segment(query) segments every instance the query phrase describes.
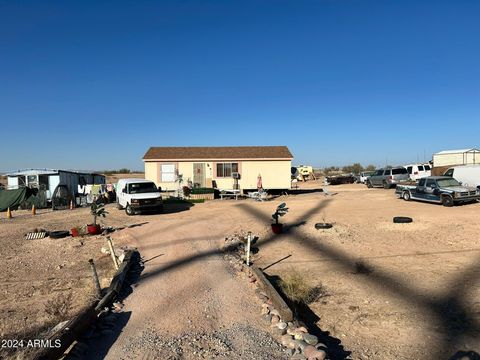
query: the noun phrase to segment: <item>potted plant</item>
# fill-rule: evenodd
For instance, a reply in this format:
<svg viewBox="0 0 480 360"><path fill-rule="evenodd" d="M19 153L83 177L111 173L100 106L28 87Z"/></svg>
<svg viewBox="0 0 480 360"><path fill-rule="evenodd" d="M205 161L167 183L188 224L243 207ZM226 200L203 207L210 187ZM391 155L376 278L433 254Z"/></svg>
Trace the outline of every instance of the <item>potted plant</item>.
<svg viewBox="0 0 480 360"><path fill-rule="evenodd" d="M107 216L105 215L109 213L105 210L104 204L102 203L97 204L96 202L93 202L91 206L91 213L93 216L93 224L91 224L87 225L87 229L88 233L92 235L99 234L101 230L100 225L97 224L97 217L105 217Z"/></svg>
<svg viewBox="0 0 480 360"><path fill-rule="evenodd" d="M77 237L81 235L80 234L81 228L77 226L75 227L74 227L70 230L71 234L73 237Z"/></svg>
<svg viewBox="0 0 480 360"><path fill-rule="evenodd" d="M277 208L274 214L272 214L272 217L275 222L271 225L273 233L278 234L282 233L283 229L283 224L279 223L279 217L283 216L287 213L289 209L286 207L286 203L281 203Z"/></svg>

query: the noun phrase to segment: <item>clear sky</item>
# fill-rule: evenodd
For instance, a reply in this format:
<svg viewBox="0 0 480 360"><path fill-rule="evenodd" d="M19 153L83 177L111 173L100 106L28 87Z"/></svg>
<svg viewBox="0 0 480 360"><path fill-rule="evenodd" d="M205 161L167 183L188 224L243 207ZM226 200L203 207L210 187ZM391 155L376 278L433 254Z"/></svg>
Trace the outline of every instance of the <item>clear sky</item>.
<svg viewBox="0 0 480 360"><path fill-rule="evenodd" d="M0 1L0 172L28 167L51 167L74 169L143 169L141 158L150 146L288 145L295 157L294 164L305 163L317 166L343 165L355 162L378 165L403 163L431 158L432 153L440 150L480 146L480 1L363 0L271 1L188 1Z"/></svg>

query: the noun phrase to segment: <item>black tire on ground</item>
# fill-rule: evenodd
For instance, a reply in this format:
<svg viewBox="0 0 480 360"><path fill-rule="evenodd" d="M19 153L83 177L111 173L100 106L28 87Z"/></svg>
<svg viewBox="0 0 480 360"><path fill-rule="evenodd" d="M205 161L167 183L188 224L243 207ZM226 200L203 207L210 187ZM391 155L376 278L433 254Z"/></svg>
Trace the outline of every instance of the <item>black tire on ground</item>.
<svg viewBox="0 0 480 360"><path fill-rule="evenodd" d="M70 232L68 231L53 231L49 233L49 237L55 239L63 238L70 235Z"/></svg>
<svg viewBox="0 0 480 360"><path fill-rule="evenodd" d="M383 183L383 188L385 189L389 189L390 187L390 186L385 180Z"/></svg>
<svg viewBox="0 0 480 360"><path fill-rule="evenodd" d="M372 181L367 180L366 182L367 188L372 188L373 186L371 182Z"/></svg>
<svg viewBox="0 0 480 360"><path fill-rule="evenodd" d="M163 213L164 211L164 207L162 206L160 207L158 207L157 210L158 213Z"/></svg>
<svg viewBox="0 0 480 360"><path fill-rule="evenodd" d="M454 206L454 202L452 197L450 196L443 196L442 199L442 205L446 207L450 207Z"/></svg>
<svg viewBox="0 0 480 360"><path fill-rule="evenodd" d="M394 223L409 223L413 222L413 219L409 217L397 216L399 217L394 217L393 220Z"/></svg>
<svg viewBox="0 0 480 360"><path fill-rule="evenodd" d="M404 191L402 194L402 198L406 201L410 201L411 199L411 195L409 191Z"/></svg>
<svg viewBox="0 0 480 360"><path fill-rule="evenodd" d="M128 216L130 216L134 214L134 212L130 205L128 203L125 208L125 211Z"/></svg>
<svg viewBox="0 0 480 360"><path fill-rule="evenodd" d="M315 226L316 229L328 229L332 228L333 225L330 223L316 223Z"/></svg>

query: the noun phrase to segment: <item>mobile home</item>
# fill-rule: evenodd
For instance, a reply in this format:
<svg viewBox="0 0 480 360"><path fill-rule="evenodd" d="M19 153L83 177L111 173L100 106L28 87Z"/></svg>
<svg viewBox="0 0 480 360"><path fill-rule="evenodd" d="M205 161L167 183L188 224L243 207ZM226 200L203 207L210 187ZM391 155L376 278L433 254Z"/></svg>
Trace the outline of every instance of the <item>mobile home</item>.
<svg viewBox="0 0 480 360"><path fill-rule="evenodd" d="M26 169L13 172L7 174L7 189L17 189L20 187L25 187L36 188L46 191L47 200L51 200L53 194L58 185L65 185L73 196L76 196L78 192L78 185L101 184L105 184L105 176L100 174L94 173L72 171L53 169Z"/></svg>

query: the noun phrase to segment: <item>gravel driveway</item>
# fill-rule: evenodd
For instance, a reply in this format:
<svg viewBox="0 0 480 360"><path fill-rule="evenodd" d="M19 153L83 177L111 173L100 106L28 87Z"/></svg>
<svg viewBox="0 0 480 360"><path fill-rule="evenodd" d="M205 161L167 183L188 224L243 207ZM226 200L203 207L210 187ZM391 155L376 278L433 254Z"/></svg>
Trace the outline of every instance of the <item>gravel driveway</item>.
<svg viewBox="0 0 480 360"><path fill-rule="evenodd" d="M203 207L197 206L188 211L157 216L149 218L149 223L143 226L123 231L118 236L128 237L131 244L137 247L145 262L142 274L132 294L125 299L123 313L125 323L123 329L117 329L110 334L115 338L105 355L105 359L203 359L280 359L287 358L281 347L268 333L268 327L261 321L259 300L254 296L254 286L236 277L218 251L226 234L232 231L232 221L212 221L211 212L219 213L214 207ZM98 351L93 351L84 355L91 359Z"/></svg>

